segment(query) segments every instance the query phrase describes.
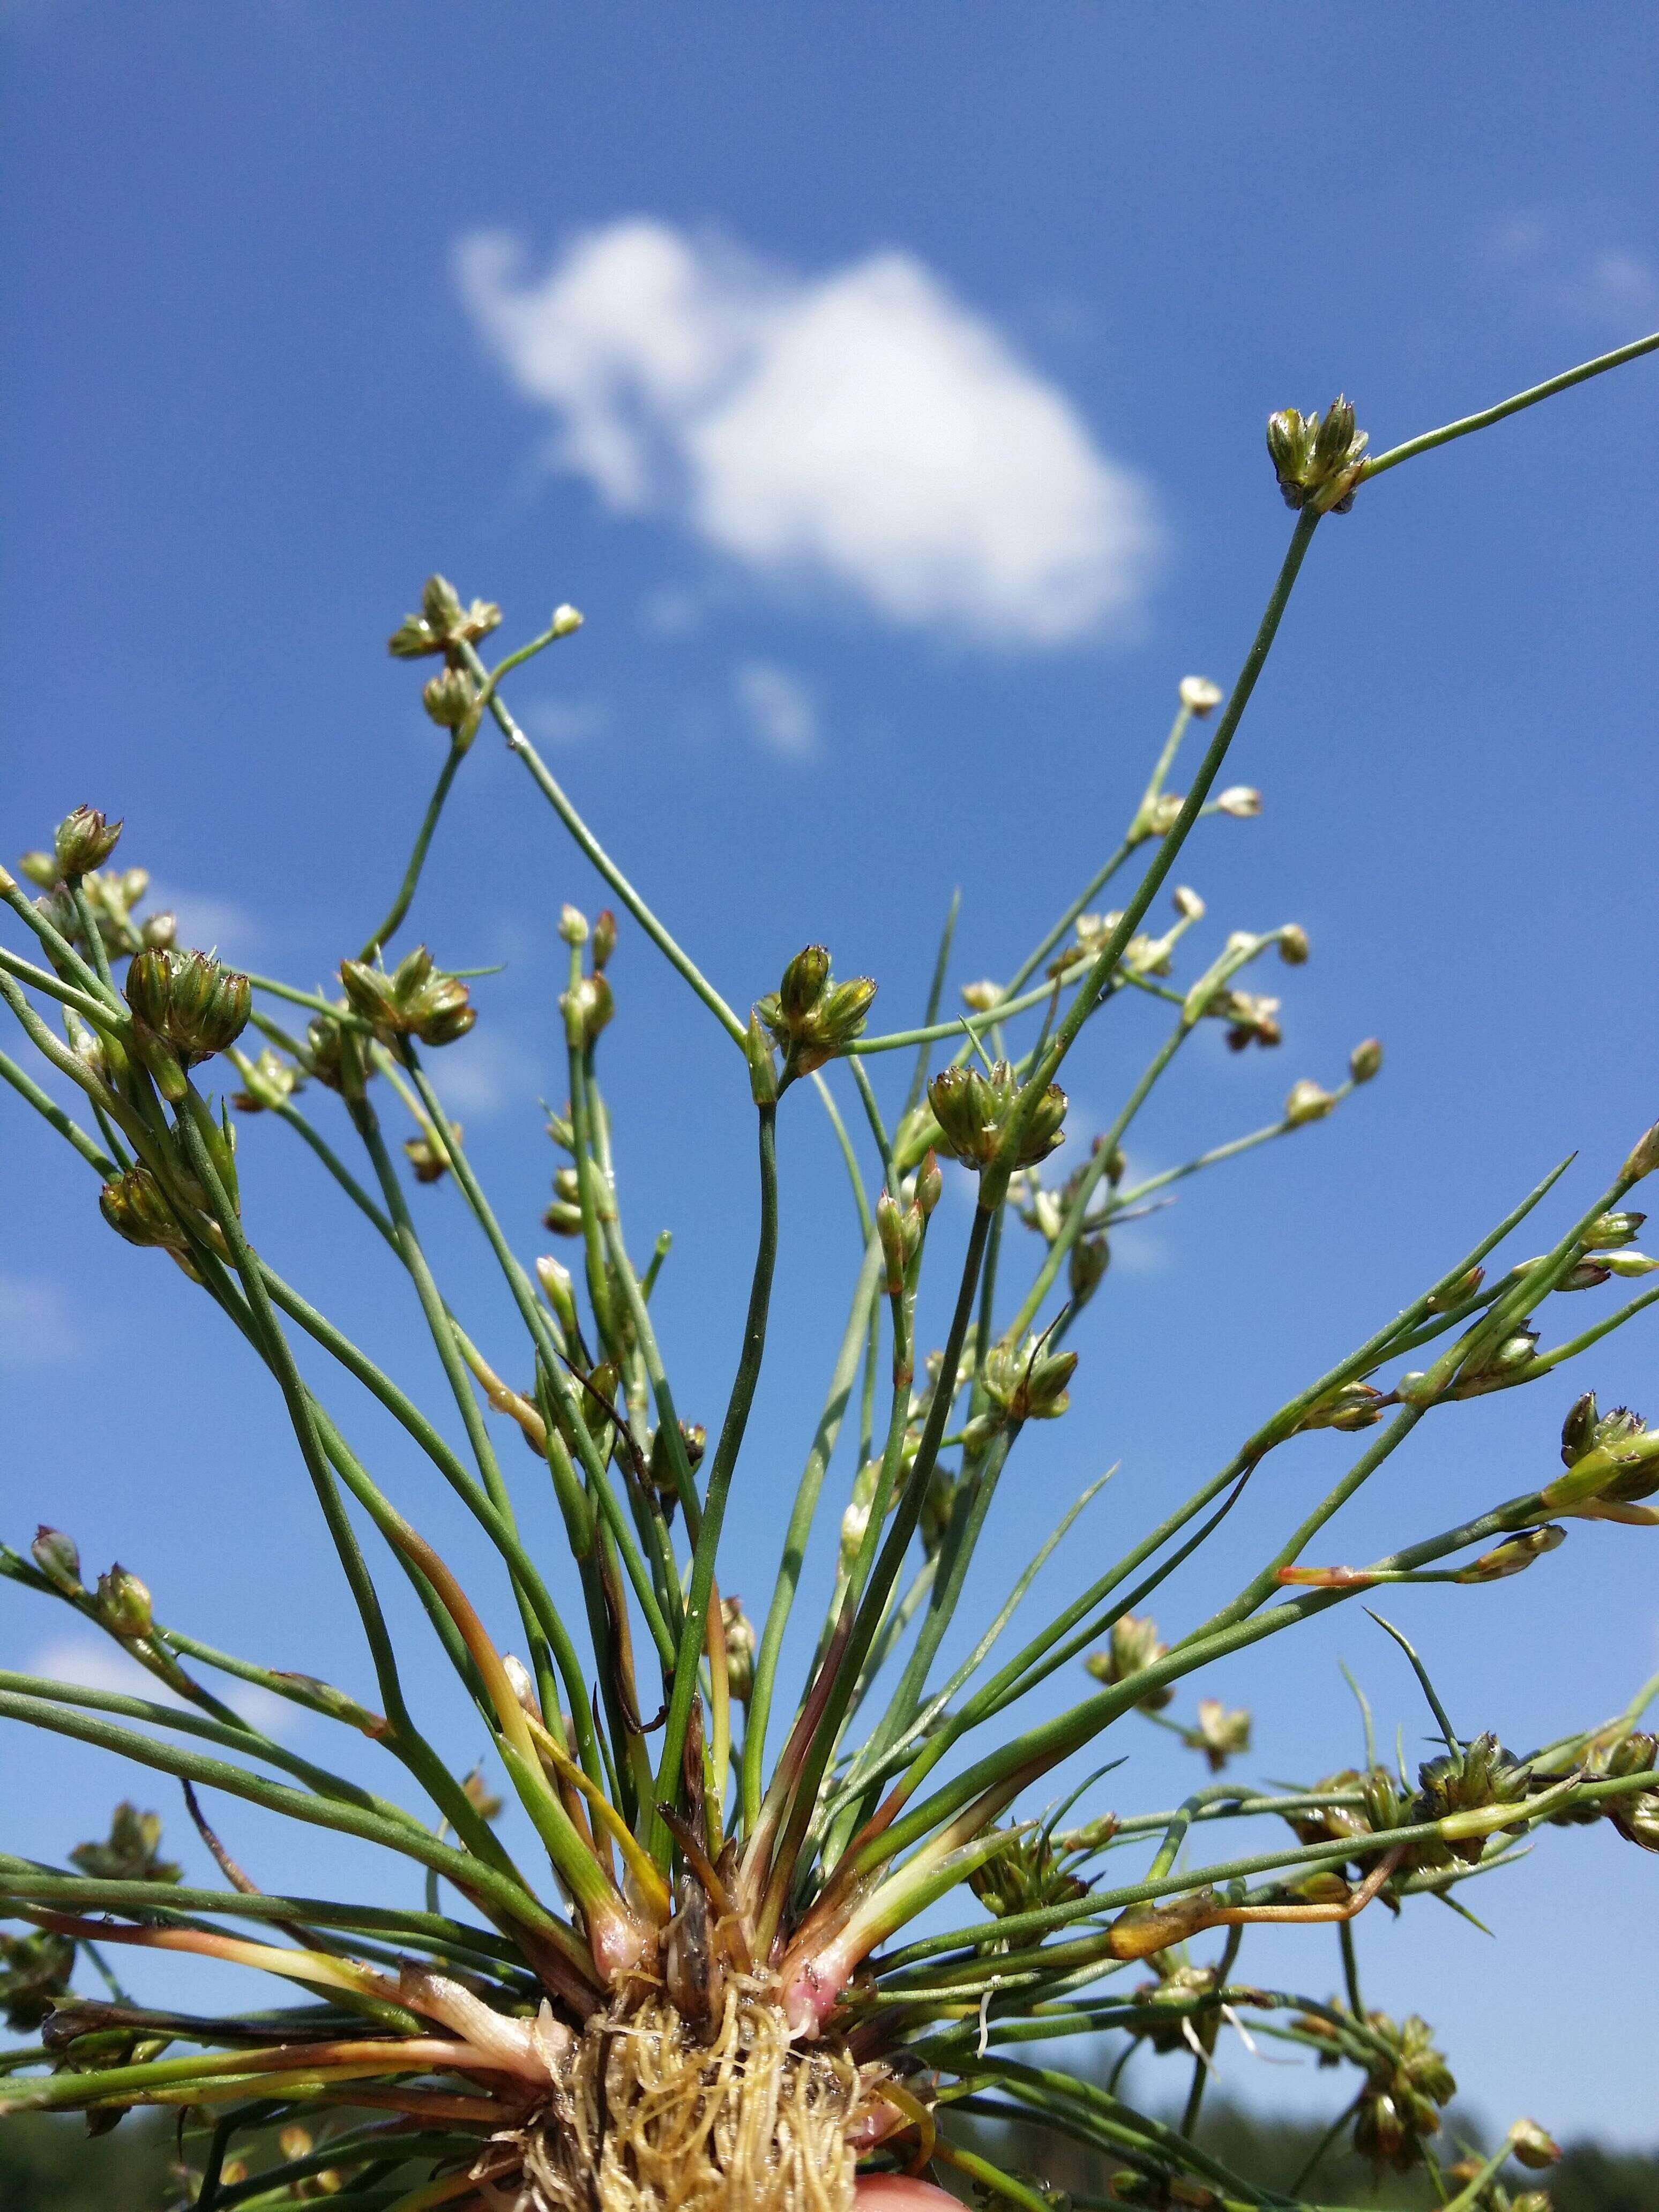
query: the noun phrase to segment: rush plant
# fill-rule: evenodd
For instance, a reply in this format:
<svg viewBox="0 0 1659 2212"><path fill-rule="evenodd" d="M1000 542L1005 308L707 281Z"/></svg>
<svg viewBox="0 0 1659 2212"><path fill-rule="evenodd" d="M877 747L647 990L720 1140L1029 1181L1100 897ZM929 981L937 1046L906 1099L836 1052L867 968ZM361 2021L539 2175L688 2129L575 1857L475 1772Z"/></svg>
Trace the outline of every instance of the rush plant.
<svg viewBox="0 0 1659 2212"><path fill-rule="evenodd" d="M1220 773L1316 535L1386 471L1659 345L1656 335L1372 458L1348 405L1271 418L1269 454L1295 522L1255 641L1230 692L1194 678L1119 844L1004 982L968 985L963 1014L942 1017L949 930L921 1022L872 1035L872 979L837 979L823 945L799 951L747 1016L727 1002L603 848L511 714L506 680L580 623L572 608L492 666L483 653L501 612L433 577L390 651L433 667L422 698L449 747L397 897L322 997L178 946L139 870L112 867L122 826L82 806L0 887L23 949L0 949L0 991L24 1049L0 1074L74 1152L112 1231L179 1267L270 1371L362 1629L367 1666L352 1689L216 1649L162 1617L137 1572L84 1573L75 1541L50 1527L0 1563L21 1597L69 1609L150 1674L165 1698L0 1676L0 1716L173 1777L223 1886L186 1886L151 1814L128 1804L64 1867L0 1856L0 1997L23 2042L0 2057L0 2112L80 2111L100 2130L142 2105L179 2112L184 2199L207 2212L331 2192L342 2208L511 2207L517 2212L836 2212L936 2174L1039 2212L1046 2185L991 2165L964 2119L1017 2116L1103 2154L1116 2200L1242 2211L1287 2201L1218 2163L1197 2134L1211 2051L1245 2021L1351 2070L1338 2122L1380 2166L1428 2166L1454 2212L1514 2212L1504 2166L1548 2164L1548 2136L1520 2121L1484 2160L1436 2154L1453 2080L1425 2023L1366 2008L1352 1931L1369 1906L1424 1911L1503 1865L1540 1824L1598 1821L1659 1850L1659 1777L1642 1692L1617 1717L1521 1756L1455 1726L1414 1655L1443 1749L1412 1776L1374 1753L1297 1790L1215 1779L1249 1743L1249 1716L1207 1694L1187 1722L1171 1706L1188 1680L1362 1593L1418 1581L1468 1590L1544 1564L1571 1522L1659 1525L1659 1434L1584 1391L1525 1490L1361 1568L1323 1565L1328 1524L1422 1424L1488 1393L1542 1382L1659 1297L1656 1284L1545 1348L1559 1294L1649 1275L1629 1195L1659 1164L1658 1127L1518 1261L1502 1247L1556 1193L1559 1168L1346 1357L1249 1428L1230 1460L1085 1583L1039 1626L1013 1621L1089 1491L986 1616L953 1625L1009 1459L1062 1416L1113 1230L1169 1185L1322 1119L1379 1072L1381 1047L1361 1042L1341 1083L1297 1082L1278 1121L1133 1186L1120 1149L1139 1109L1206 1021L1241 1050L1278 1042L1278 1000L1259 988L1259 963L1308 957L1296 926L1236 931L1176 978L1204 908L1171 874L1200 819L1259 805ZM526 1200L487 1197L442 1096L441 1054L477 1019L467 981L404 941L424 860L459 768L489 722L617 900L731 1039L732 1108L752 1121L758 1189L752 1281L728 1401L709 1435L682 1418L651 1301L659 1267L625 1232L601 1072L619 922L565 908L559 926L568 1098L549 1123L558 1160L547 1220L578 1264L526 1255ZM722 1531L768 1501L743 1443L766 1347L779 1230L780 1142L815 1090L844 1147L864 1251L759 1625L720 1591ZM450 1402L426 1408L269 1263L240 1200L235 1115L313 1156L317 1195L365 1216L440 1361ZM1343 1466L1323 1500L1216 1612L1164 1640L1180 1573L1282 1443L1316 1430ZM479 1777L442 1762L412 1708L376 1586L406 1575L536 1841L509 1853ZM208 1822L203 1791L384 1846L387 1880L372 1900L258 1891ZM470 1590L349 1440L361 1392L398 1424L494 1547L494 1577ZM428 1264L413 1182L449 1182L501 1270L522 1332L512 1351L481 1348ZM1065 1142L1066 1062L1122 1000L1161 1001L1166 1032L1111 1124L1078 1159ZM1123 1809L1100 1787L1137 1712L1182 1735L1206 1778L1175 1809ZM289 1748L218 1693L225 1680L257 1686L385 1754L388 1795ZM1178 2125L1052 2061L1104 2030L1190 2069ZM568 1550L540 1557L523 1540L491 1422L517 1427L556 1499ZM802 1680L780 1672L817 1516L837 1516L817 1644ZM113 1964L159 1950L206 1961L199 2014L132 2002ZM1328 2002L1274 1978L1274 1928L1328 1924L1345 1996ZM305 2000L237 2015L212 2010L213 1960L260 1968ZM902 1116L884 1121L867 1063L891 1050L915 1055ZM917 1342L917 1286L928 1271L956 1285L943 1346ZM863 1369L863 1436L839 1494L827 1482ZM1026 1723L1020 1702L1066 1668L1078 1694L1053 1717ZM967 1172L976 1199L966 1231L937 1210L945 1176ZM849 1138L830 1079L855 1092L869 1142ZM1180 748L1209 736L1182 793L1170 788Z"/></svg>

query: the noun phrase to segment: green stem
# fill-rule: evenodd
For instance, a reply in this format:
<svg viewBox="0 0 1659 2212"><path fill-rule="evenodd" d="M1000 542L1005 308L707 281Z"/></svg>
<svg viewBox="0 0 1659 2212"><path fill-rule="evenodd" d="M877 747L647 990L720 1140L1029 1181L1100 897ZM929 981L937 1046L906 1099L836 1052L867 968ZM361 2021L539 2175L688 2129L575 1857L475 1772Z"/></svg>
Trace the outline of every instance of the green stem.
<svg viewBox="0 0 1659 2212"><path fill-rule="evenodd" d="M192 1087L178 1117L178 1127L191 1165L230 1250L247 1304L239 1311L216 1256L198 1243L194 1251L201 1281L264 1359L276 1379L369 1644L388 1727L385 1741L427 1790L472 1850L509 1868L510 1861L413 1721L403 1695L394 1654L377 1594L331 1471L336 1468L395 1547L406 1568L410 1564L395 1538L408 1528L346 1448L343 1438L306 1390L273 1310L259 1261L246 1242L235 1208L228 1200L202 1131L211 1125L204 1103ZM453 1661L460 1659L452 1640L445 1639Z"/></svg>
<svg viewBox="0 0 1659 2212"><path fill-rule="evenodd" d="M886 1188L896 1201L898 1194L898 1182L890 1141L868 1075L855 1059L848 1062L849 1072L860 1097L869 1128L879 1158Z"/></svg>
<svg viewBox="0 0 1659 2212"><path fill-rule="evenodd" d="M1574 1358L1626 1323L1638 1313L1659 1300L1659 1284L1656 1284L1597 1324L1548 1352L1537 1356L1522 1372L1520 1381L1531 1382Z"/></svg>
<svg viewBox="0 0 1659 2212"><path fill-rule="evenodd" d="M386 918L365 944L358 957L367 963L390 940L405 917L414 896L433 836L456 774L468 747L452 738L450 746L423 817L399 890Z"/></svg>
<svg viewBox="0 0 1659 2212"><path fill-rule="evenodd" d="M585 1770L596 1783L600 1778L587 1710L586 1678L570 1636L539 1571L523 1545L512 1516L475 1481L459 1459L410 1399L341 1332L263 1262L263 1274L274 1302L362 1383L421 1447L490 1537L530 1609L533 1626L548 1638L572 1711ZM557 1711L548 1714L549 1729L560 1735Z"/></svg>
<svg viewBox="0 0 1659 2212"><path fill-rule="evenodd" d="M960 887L953 890L935 961L924 1017L924 1029L931 1028L935 1023L946 979L961 898ZM920 1102L927 1082L931 1053L931 1040L921 1042L902 1113L907 1115Z"/></svg>
<svg viewBox="0 0 1659 2212"><path fill-rule="evenodd" d="M1305 1519L1265 1567L1247 1583L1236 1598L1192 1632L1191 1640L1197 1640L1243 1620L1279 1589L1279 1568L1294 1565L1307 1544L1405 1440L1423 1416L1424 1409L1409 1406L1401 1408L1381 1435Z"/></svg>
<svg viewBox="0 0 1659 2212"><path fill-rule="evenodd" d="M1190 2141L1194 2138L1212 2064L1209 2054L1201 2046L1194 2057L1193 2079L1179 2128L1180 2134ZM1226 1984L1242 1940L1243 1929L1236 1926L1230 1930L1221 1959L1216 1969L1217 1995ZM1346 1934L1347 1923L1340 1923Z"/></svg>
<svg viewBox="0 0 1659 2212"><path fill-rule="evenodd" d="M1006 1462L1020 1431L1014 1424L997 1435L972 1479L965 1478L941 1547L939 1567L932 1590L928 1609L896 1689L869 1748L877 1759L911 1721L920 1704L934 1657L959 1602L966 1576Z"/></svg>
<svg viewBox="0 0 1659 2212"><path fill-rule="evenodd" d="M502 1532L516 1539L516 1523L509 1493L487 1431L472 1381L456 1344L454 1327L430 1270L384 1141L376 1113L365 1091L347 1098L348 1109L374 1165L387 1212L394 1226L398 1254L410 1277L463 1425L487 1498ZM542 1623L524 1579L510 1554L503 1553L526 1639L528 1655L544 1695L549 1685L540 1658Z"/></svg>
<svg viewBox="0 0 1659 2212"><path fill-rule="evenodd" d="M0 898L38 939L59 975L72 977L82 991L100 1003L100 1012L106 1023L111 1012L125 1020L128 1013L123 1000L114 992L27 896L6 870L0 868Z"/></svg>
<svg viewBox="0 0 1659 2212"><path fill-rule="evenodd" d="M746 1027L686 954L601 847L492 687L489 696L489 710L506 739L509 750L518 755L578 846L655 944L741 1048L746 1037ZM461 650L471 672L481 681L489 682L484 665L469 644Z"/></svg>
<svg viewBox="0 0 1659 2212"><path fill-rule="evenodd" d="M1366 2092L1364 2088L1358 2095L1346 2107L1317 2141L1290 2186L1289 2193L1292 2198L1297 2198L1344 2130L1358 2112Z"/></svg>
<svg viewBox="0 0 1659 2212"><path fill-rule="evenodd" d="M546 1315L526 1273L512 1251L427 1075L404 1039L404 1062L446 1154L456 1182L489 1241L540 1358L550 1385L568 1421L585 1472L623 1559L655 1647L665 1668L672 1663L673 1646L643 1561L586 1427Z"/></svg>
<svg viewBox="0 0 1659 2212"><path fill-rule="evenodd" d="M246 978L252 988L319 1014L345 1030L364 1037L370 1034L370 1024L360 1016L319 994L307 992L275 979L249 972Z"/></svg>
<svg viewBox="0 0 1659 2212"><path fill-rule="evenodd" d="M245 1236L198 1126L198 1114L206 1111L194 1089L176 1121L192 1171L207 1196L246 1297L257 1341L278 1382L309 1475L359 1613L375 1667L382 1708L396 1723L408 1723L393 1650L379 1599L337 1493L318 1433L311 1403L271 1305L260 1267Z"/></svg>
<svg viewBox="0 0 1659 2212"><path fill-rule="evenodd" d="M90 1137L9 1057L0 1053L0 1078L11 1085L80 1155L106 1181L112 1180L118 1172L115 1163L102 1152Z"/></svg>
<svg viewBox="0 0 1659 2212"><path fill-rule="evenodd" d="M382 1845L440 1871L465 1892L483 1894L514 1920L551 1940L588 1973L585 1954L568 1928L520 1884L474 1856L442 1843L415 1822L397 1821L338 1800L313 1796L229 1764L179 1748L134 1731L63 1710L45 1700L0 1691L0 1716L80 1741L178 1778L211 1787L310 1826L323 1826ZM284 1909L272 1918L294 1912L294 1901L250 1897L238 1901L238 1911L277 1904ZM165 1906L172 1893L149 1886L152 1905ZM10 1876L0 1879L8 1893L16 1887Z"/></svg>
<svg viewBox="0 0 1659 2212"><path fill-rule="evenodd" d="M1135 848L1127 839L1121 844L1018 967L1005 989L1004 1000L994 1011L996 1019L1005 1018L1012 1010L1008 1001L1086 908L1093 897L1127 860Z"/></svg>
<svg viewBox="0 0 1659 2212"><path fill-rule="evenodd" d="M1299 1125L1283 1119L1213 1148L1178 1166L1160 1172L1132 1187L1115 1192L1102 1215L1083 1224L1084 1229L1109 1226L1115 1218L1158 1190L1272 1140L1292 1133ZM1346 1081L1334 1090L1334 1097L1346 1097L1354 1086Z"/></svg>
<svg viewBox="0 0 1659 2212"><path fill-rule="evenodd" d="M113 997L116 990L103 937L96 924L82 877L76 876L64 879L75 908L81 934L86 940L92 963L106 992Z"/></svg>
<svg viewBox="0 0 1659 2212"><path fill-rule="evenodd" d="M836 1136L847 1171L859 1219L861 1242L867 1245L872 1235L872 1223L868 1198L857 1155L830 1090L821 1071L814 1071L811 1079L817 1092Z"/></svg>
<svg viewBox="0 0 1659 2212"><path fill-rule="evenodd" d="M793 1501L779 1567L757 1656L750 1707L744 1731L742 1778L744 1830L752 1832L762 1803L765 1738L784 1635L799 1584L824 1476L837 1443L841 1423L850 1398L884 1265L879 1240L872 1233L867 1239L849 1315L824 1403Z"/></svg>
<svg viewBox="0 0 1659 2212"><path fill-rule="evenodd" d="M872 1573L860 1596L857 1568L849 1581L844 1607L858 1602L841 1652L827 1651L823 1664L836 1661L836 1669L798 1779L791 1829L802 1829L816 1804L822 1779L912 1540L955 1395L963 1352L975 1310L975 1297L994 1213L986 1206L982 1197L975 1212L952 1319L921 1439ZM866 1558L878 1530L885 1497L879 1492L872 1505L860 1560ZM787 1877L786 1850L780 1850L781 1869ZM896 1405L902 1395L896 1381Z"/></svg>
<svg viewBox="0 0 1659 2212"><path fill-rule="evenodd" d="M1312 507L1302 509L1255 636L1176 822L1159 844L1142 878L1025 1085L1022 1109L1012 1116L1004 1145L1006 1164L1012 1162L1041 1093L1053 1081L1079 1033L1109 984L1117 963L1175 861L1217 776L1275 639L1288 601L1320 518Z"/></svg>
<svg viewBox="0 0 1659 2212"><path fill-rule="evenodd" d="M694 1555L684 1620L673 1667L669 1710L656 1784L658 1798L678 1808L683 1795L682 1759L692 1701L696 1693L716 1553L729 1491L762 1364L779 1236L775 1103L758 1106L758 1148L760 1182L760 1232L738 1370L708 1480L702 1525ZM665 1825L653 1820L653 1847L660 1864L668 1865L670 1839Z"/></svg>
<svg viewBox="0 0 1659 2212"><path fill-rule="evenodd" d="M965 1660L890 1746L884 1747L878 1758L872 1744L864 1745L854 1757L837 1794L840 1798L852 1794L865 1782L880 1778L939 1717L953 1695L976 1673L1006 1628L1039 1572L1082 1512L1109 1478L1109 1474L1087 1486L1046 1540L1014 1585L1006 1600Z"/></svg>
<svg viewBox="0 0 1659 2212"><path fill-rule="evenodd" d="M1513 2134L1504 2136L1495 2152L1482 2164L1478 2172L1446 2203L1443 2212L1463 2212L1480 2203L1483 2194L1510 2155L1513 2143Z"/></svg>
<svg viewBox="0 0 1659 2212"><path fill-rule="evenodd" d="M52 972L0 947L0 969L19 982L40 992L77 1013L89 1024L100 1030L118 1025L106 1002L62 981Z"/></svg>
<svg viewBox="0 0 1659 2212"><path fill-rule="evenodd" d="M975 1038L1014 1015L1046 1002L1052 995L1054 986L1047 981L1018 998L1004 998L988 1011L969 1012L947 1021L932 1022L915 1029L854 1040L845 1048L850 1055L860 1056L912 1047L926 1047L933 1042L960 1037L965 1027Z"/></svg>
<svg viewBox="0 0 1659 2212"><path fill-rule="evenodd" d="M1489 426L1590 378L1659 349L1659 334L1655 332L1559 374L1487 409L1419 435L1364 462L1360 479L1363 483L1419 454Z"/></svg>
<svg viewBox="0 0 1659 2212"><path fill-rule="evenodd" d="M1349 2006L1356 2020L1363 2021L1366 2016L1358 1977L1357 1955L1352 1923L1346 1920L1338 1923L1339 1940Z"/></svg>
<svg viewBox="0 0 1659 2212"><path fill-rule="evenodd" d="M40 1701L84 1708L179 1731L228 1749L258 1757L304 1783L319 1796L356 1806L415 1832L425 1832L404 1809L352 1782L289 1751L249 1727L225 1723L182 1706L164 1705L122 1692L102 1691L13 1671L0 1671L0 1690Z"/></svg>

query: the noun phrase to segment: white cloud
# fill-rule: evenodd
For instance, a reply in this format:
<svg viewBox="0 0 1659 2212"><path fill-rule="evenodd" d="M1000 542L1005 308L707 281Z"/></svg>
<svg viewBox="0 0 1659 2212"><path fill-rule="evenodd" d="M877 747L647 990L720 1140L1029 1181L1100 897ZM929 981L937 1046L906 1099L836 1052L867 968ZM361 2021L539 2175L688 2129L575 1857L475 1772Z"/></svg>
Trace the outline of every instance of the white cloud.
<svg viewBox="0 0 1659 2212"><path fill-rule="evenodd" d="M143 904L143 912L168 911L174 915L179 946L215 951L229 960L250 960L266 943L266 933L258 919L233 900L153 882Z"/></svg>
<svg viewBox="0 0 1659 2212"><path fill-rule="evenodd" d="M521 711L534 737L551 744L580 744L602 734L609 724L607 708L597 702L550 701L532 705Z"/></svg>
<svg viewBox="0 0 1659 2212"><path fill-rule="evenodd" d="M677 639L690 635L698 629L703 618L703 610L696 597L688 592L671 588L654 592L642 604L640 611L640 623L648 634L665 638Z"/></svg>
<svg viewBox="0 0 1659 2212"><path fill-rule="evenodd" d="M736 697L756 736L772 751L787 760L805 761L814 757L817 749L817 719L815 703L805 686L787 670L769 663L752 662L743 665L735 674Z"/></svg>
<svg viewBox="0 0 1659 2212"><path fill-rule="evenodd" d="M588 478L615 513L670 514L710 546L757 571L851 592L894 623L940 627L1004 644L1048 646L1091 634L1133 611L1156 559L1159 533L1144 484L1101 450L1077 410L915 257L888 250L813 279L768 267L730 246L692 240L665 224L638 217L577 236L539 278L526 275L522 246L502 234L476 234L462 243L458 264L464 297L521 392L548 407L557 422L552 465Z"/></svg>
<svg viewBox="0 0 1659 2212"><path fill-rule="evenodd" d="M33 1655L26 1670L35 1676L103 1692L146 1698L153 1703L183 1708L187 1703L112 1643L88 1636L71 1636L52 1640ZM204 1669L213 1692L252 1725L277 1740L292 1734L302 1723L301 1708L258 1686L219 1677Z"/></svg>
<svg viewBox="0 0 1659 2212"><path fill-rule="evenodd" d="M457 1043L429 1056L425 1065L450 1115L483 1121L516 1098L527 1105L536 1098L538 1085L536 1068L527 1054L510 1038L481 1025Z"/></svg>
<svg viewBox="0 0 1659 2212"><path fill-rule="evenodd" d="M1555 216L1527 215L1512 220L1494 231L1490 245L1498 263L1522 273L1539 301L1565 314L1630 328L1650 322L1659 304L1659 271L1652 258L1620 246L1585 246L1585 224Z"/></svg>
<svg viewBox="0 0 1659 2212"><path fill-rule="evenodd" d="M0 1273L0 1369L19 1370L65 1364L77 1358L85 1346L82 1334L73 1321L64 1293L58 1285L43 1279Z"/></svg>
<svg viewBox="0 0 1659 2212"><path fill-rule="evenodd" d="M1659 280L1651 264L1634 254L1616 249L1601 249L1590 256L1575 289L1588 311L1615 315L1648 316L1659 294Z"/></svg>

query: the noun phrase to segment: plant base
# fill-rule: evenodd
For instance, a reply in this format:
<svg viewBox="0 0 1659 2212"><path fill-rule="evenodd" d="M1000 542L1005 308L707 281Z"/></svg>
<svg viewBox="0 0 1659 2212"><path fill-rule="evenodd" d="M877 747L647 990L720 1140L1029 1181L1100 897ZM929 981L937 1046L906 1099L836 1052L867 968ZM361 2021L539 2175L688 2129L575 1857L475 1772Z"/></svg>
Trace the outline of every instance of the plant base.
<svg viewBox="0 0 1659 2212"><path fill-rule="evenodd" d="M735 1974L728 1978L722 2015L713 2038L699 2037L659 1989L589 2023L573 2049L568 2079L535 2118L492 2145L514 2144L524 2160L517 2197L498 2179L499 2203L514 2212L851 2212L857 2151L849 2139L862 2094L859 2069L848 2054L829 2043L794 2048L773 1985ZM498 2177L492 2157L479 2170Z"/></svg>

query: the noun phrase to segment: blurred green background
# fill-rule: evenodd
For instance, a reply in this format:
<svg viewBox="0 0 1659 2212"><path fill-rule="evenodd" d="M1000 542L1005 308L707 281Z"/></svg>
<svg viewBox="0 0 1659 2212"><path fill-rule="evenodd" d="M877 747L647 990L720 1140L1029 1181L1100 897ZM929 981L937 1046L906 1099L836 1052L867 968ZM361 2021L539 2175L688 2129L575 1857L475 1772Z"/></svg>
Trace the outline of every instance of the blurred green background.
<svg viewBox="0 0 1659 2212"><path fill-rule="evenodd" d="M0 2207L6 2212L160 2212L177 2203L173 2124L135 2117L100 2140L88 2141L82 2121L39 2116L0 2124ZM1589 2141L1568 2145L1562 2163L1543 2179L1557 2212L1659 2212L1659 2145L1649 2154L1605 2152ZM1288 2185L1319 2136L1317 2127L1251 2114L1218 2104L1204 2125L1203 2140L1226 2163L1248 2172L1267 2187ZM1374 2185L1368 2165L1356 2158L1331 2156L1319 2169L1322 2197L1355 2204L1376 2204L1381 2212L1424 2212L1435 2201L1424 2176L1389 2176ZM1061 2189L1091 2196L1104 2191L1098 2160L1073 2145L1050 2142L1044 2147L1043 2179ZM1035 2171L1038 2148L1003 2130L994 2154L1007 2165ZM1480 2130L1452 2115L1447 2131L1478 2141Z"/></svg>

